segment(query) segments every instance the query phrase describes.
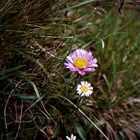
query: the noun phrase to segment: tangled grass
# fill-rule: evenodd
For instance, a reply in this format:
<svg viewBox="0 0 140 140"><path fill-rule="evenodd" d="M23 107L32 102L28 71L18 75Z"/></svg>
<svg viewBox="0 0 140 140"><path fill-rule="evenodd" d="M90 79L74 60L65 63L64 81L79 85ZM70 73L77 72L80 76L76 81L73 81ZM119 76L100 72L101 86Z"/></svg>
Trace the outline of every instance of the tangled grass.
<svg viewBox="0 0 140 140"><path fill-rule="evenodd" d="M95 6L96 0L79 1L55 0L51 1L43 0L2 0L0 3L0 40L1 44L0 51L0 122L0 139L14 140L19 139L25 140L52 139L62 140L72 133L82 140L102 140L106 137L111 140L138 140L140 136L139 128L140 130L140 99L139 95L140 83L139 67L140 63L139 58L140 51L139 47L140 43L139 39L140 35L139 29L140 25L138 18L140 18L138 14L132 11L124 11L123 16L111 9L108 11L100 6ZM97 57L99 67L96 72L87 74L86 76L79 76L67 70L64 66L65 59L68 54L79 47L90 51ZM78 81L87 80L92 84L94 93L90 97L79 100L79 96L76 92L76 88Z"/></svg>

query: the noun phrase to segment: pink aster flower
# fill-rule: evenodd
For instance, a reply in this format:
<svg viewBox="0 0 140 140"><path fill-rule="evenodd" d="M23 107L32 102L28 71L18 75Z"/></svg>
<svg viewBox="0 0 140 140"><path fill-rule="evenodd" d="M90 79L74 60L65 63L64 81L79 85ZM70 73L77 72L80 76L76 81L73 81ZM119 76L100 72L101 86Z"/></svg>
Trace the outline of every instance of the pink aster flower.
<svg viewBox="0 0 140 140"><path fill-rule="evenodd" d="M94 72L98 66L97 64L97 60L95 57L94 59L92 53L87 51L83 49L76 49L76 50L67 56L66 61L64 64L70 71L77 72L81 75L85 75L88 72Z"/></svg>

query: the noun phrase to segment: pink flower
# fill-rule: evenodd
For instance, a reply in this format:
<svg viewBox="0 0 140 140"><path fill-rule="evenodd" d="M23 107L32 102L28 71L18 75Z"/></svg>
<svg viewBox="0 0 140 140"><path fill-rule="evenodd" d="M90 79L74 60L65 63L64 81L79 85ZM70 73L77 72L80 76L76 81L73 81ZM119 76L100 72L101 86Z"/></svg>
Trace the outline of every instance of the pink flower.
<svg viewBox="0 0 140 140"><path fill-rule="evenodd" d="M97 59L95 58L93 58L92 53L87 51L83 49L76 49L76 50L67 56L66 61L64 64L70 71L77 72L81 75L85 75L87 71L88 72L94 72L98 66L97 63Z"/></svg>

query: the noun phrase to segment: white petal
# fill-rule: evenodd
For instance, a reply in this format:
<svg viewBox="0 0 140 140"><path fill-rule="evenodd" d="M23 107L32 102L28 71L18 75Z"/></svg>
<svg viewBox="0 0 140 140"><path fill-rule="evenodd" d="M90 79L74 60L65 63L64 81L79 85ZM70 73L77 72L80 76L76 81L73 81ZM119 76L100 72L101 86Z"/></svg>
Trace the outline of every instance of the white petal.
<svg viewBox="0 0 140 140"><path fill-rule="evenodd" d="M66 135L67 140L71 140L71 138L67 136Z"/></svg>
<svg viewBox="0 0 140 140"><path fill-rule="evenodd" d="M74 135L73 140L76 140L76 136L75 137Z"/></svg>
<svg viewBox="0 0 140 140"><path fill-rule="evenodd" d="M82 85L78 84L77 88L81 88L81 86Z"/></svg>
<svg viewBox="0 0 140 140"><path fill-rule="evenodd" d="M72 133L71 136L71 140L73 140L74 135Z"/></svg>
<svg viewBox="0 0 140 140"><path fill-rule="evenodd" d="M86 83L83 81L81 81L81 85L84 85Z"/></svg>
<svg viewBox="0 0 140 140"><path fill-rule="evenodd" d="M93 87L89 87L89 90L93 90Z"/></svg>
<svg viewBox="0 0 140 140"><path fill-rule="evenodd" d="M86 83L88 84L86 85L90 87L92 85L90 83Z"/></svg>

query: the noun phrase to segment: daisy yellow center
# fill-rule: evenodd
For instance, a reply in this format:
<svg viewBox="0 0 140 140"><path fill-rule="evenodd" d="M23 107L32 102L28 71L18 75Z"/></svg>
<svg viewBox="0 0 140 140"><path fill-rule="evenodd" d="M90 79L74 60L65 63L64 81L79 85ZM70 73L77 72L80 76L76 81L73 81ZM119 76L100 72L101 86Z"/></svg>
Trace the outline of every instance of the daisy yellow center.
<svg viewBox="0 0 140 140"><path fill-rule="evenodd" d="M87 66L88 65L88 61L84 58L77 58L75 62L74 61L74 65L78 68L81 69Z"/></svg>
<svg viewBox="0 0 140 140"><path fill-rule="evenodd" d="M84 84L81 88L82 93L83 92L87 92L88 91L88 87L85 85Z"/></svg>

